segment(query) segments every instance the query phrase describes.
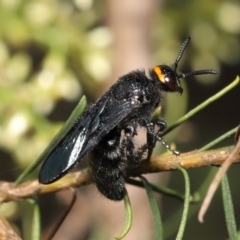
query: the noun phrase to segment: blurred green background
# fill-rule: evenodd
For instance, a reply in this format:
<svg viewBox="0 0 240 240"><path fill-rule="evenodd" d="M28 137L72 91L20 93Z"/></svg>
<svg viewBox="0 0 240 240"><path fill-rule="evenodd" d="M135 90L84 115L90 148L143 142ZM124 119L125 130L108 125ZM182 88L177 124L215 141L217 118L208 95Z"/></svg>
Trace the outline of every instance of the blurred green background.
<svg viewBox="0 0 240 240"><path fill-rule="evenodd" d="M4 181L14 181L23 170L38 157L68 117L82 95L86 94L89 103L94 102L121 75L135 69L149 68L159 64L172 64L184 39L188 36L192 38L178 70L184 72L202 69L213 69L218 71L218 76L200 76L194 79L183 80L184 93L181 97L175 94L163 95L163 116L170 125L187 111L203 101L231 82L240 71L240 1L199 1L195 0L173 1L139 1L135 0L131 1L55 0L0 0L0 167L0 179ZM232 91L173 132L166 140L175 142L180 152L190 151L201 147L220 135L238 125L240 121L239 104L240 100L239 87ZM108 217L99 215L95 221L94 210L88 210L103 201L107 204L118 204L112 203L95 193L93 201L86 197L71 217L70 223L56 239L113 239L105 233L113 229L111 224L102 228L102 221L108 223ZM220 191L215 198L204 225L199 225L195 215L188 225L184 239L227 239L227 233L224 221ZM31 228L31 207L13 202L2 206L0 210L20 231L24 239L29 239L29 232ZM44 237L57 217L61 214L62 209L68 202L62 194L40 197L42 213L43 235ZM230 171L230 179L238 224L240 219L239 188L237 183L239 179L239 166L235 165ZM182 204L168 198L162 198L161 207L164 221L169 219ZM209 168L189 170L193 192L199 187L206 176ZM175 171L169 181L170 186L183 191L184 183L180 184L182 175ZM79 193L82 199L93 191L93 187L85 187ZM142 239L152 239L153 234L151 225L149 227L148 238L144 237ZM233 145L233 138L229 138L222 146ZM30 178L37 178L37 171ZM124 217L120 222L120 229L124 222ZM141 239L133 235L130 239ZM172 234L168 239L175 239Z"/></svg>

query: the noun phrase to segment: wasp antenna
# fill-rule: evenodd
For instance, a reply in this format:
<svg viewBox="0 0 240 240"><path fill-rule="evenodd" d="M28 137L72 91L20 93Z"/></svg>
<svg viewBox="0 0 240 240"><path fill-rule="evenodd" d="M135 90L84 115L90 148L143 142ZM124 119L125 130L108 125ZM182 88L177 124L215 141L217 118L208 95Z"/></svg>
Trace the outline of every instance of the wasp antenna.
<svg viewBox="0 0 240 240"><path fill-rule="evenodd" d="M217 72L213 70L208 70L208 69L206 70L200 70L187 73L183 73L178 75L178 79L183 78L185 78L189 76L198 75L213 74L217 74Z"/></svg>
<svg viewBox="0 0 240 240"><path fill-rule="evenodd" d="M178 64L178 63L180 60L187 46L190 41L191 38L189 36L183 43L180 49L177 57L174 64L173 63L172 70L175 71L176 71Z"/></svg>

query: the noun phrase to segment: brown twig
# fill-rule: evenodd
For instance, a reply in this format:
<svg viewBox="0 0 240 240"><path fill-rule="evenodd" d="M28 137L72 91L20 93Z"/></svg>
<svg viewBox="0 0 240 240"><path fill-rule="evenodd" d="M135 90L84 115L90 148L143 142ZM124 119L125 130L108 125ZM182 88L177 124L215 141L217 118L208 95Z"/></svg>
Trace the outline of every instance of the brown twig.
<svg viewBox="0 0 240 240"><path fill-rule="evenodd" d="M46 193L59 191L66 188L73 187L77 187L89 184L93 182L92 178L88 170L83 170L78 172L70 173L58 181L48 185L43 185L38 182L38 180L28 181L23 183L16 186L12 183L8 182L0 182L0 203L15 200L20 200L26 198L32 197L36 195L44 194Z"/></svg>
<svg viewBox="0 0 240 240"><path fill-rule="evenodd" d="M190 152L188 153L184 153L179 156L172 155L170 156L163 156L151 158L149 162L145 162L138 167L139 168L129 169L128 174L129 177L133 177L138 176L142 174L174 170L179 166L180 166L186 169L204 166L215 165L222 165L231 153L233 149L219 149L217 150L213 150L201 152L197 151ZM78 187L92 183L94 182L88 169L84 169L84 170L68 174L57 182L48 185L44 185L40 184L37 180L25 182L15 187L14 184L9 182L0 182L0 203L5 202L27 198L37 195L53 192L59 191L68 187ZM239 155L234 157L233 162L240 162L240 153Z"/></svg>
<svg viewBox="0 0 240 240"><path fill-rule="evenodd" d="M21 240L21 238L20 238L12 227L4 217L0 214L0 239L3 240Z"/></svg>
<svg viewBox="0 0 240 240"><path fill-rule="evenodd" d="M186 169L212 165L222 165L223 163L229 155L233 149L221 149L205 151L194 151L180 154L180 156L173 155L165 156L154 157L148 162L143 163L142 165L137 168L133 169L129 171L129 176L138 176L142 174L158 172L163 171L168 171L177 169L179 165L180 166ZM234 159L234 162L240 162L240 155Z"/></svg>

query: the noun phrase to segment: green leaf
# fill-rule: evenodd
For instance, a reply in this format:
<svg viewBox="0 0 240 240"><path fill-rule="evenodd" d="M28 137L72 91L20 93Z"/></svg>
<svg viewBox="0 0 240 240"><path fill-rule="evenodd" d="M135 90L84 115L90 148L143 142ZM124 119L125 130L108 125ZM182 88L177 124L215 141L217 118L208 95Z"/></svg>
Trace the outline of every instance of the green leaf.
<svg viewBox="0 0 240 240"><path fill-rule="evenodd" d="M231 130L230 130L219 137L215 139L211 142L206 145L200 149L198 150L203 151L204 151L209 149L220 142L231 136L231 135L235 134L239 126L236 127Z"/></svg>
<svg viewBox="0 0 240 240"><path fill-rule="evenodd" d="M161 186L154 184L148 182L149 185L152 189L153 190L158 193L163 194L176 199L183 201L185 199L183 194L173 189ZM129 178L126 182L135 186L142 187L146 188L145 187L143 183L137 180Z"/></svg>
<svg viewBox="0 0 240 240"><path fill-rule="evenodd" d="M144 177L140 176L140 178L146 190L150 205L152 212L154 224L155 234L155 239L160 240L164 239L163 238L163 231L162 222L159 209L158 206L158 204L154 195L153 189L152 188L148 181Z"/></svg>
<svg viewBox="0 0 240 240"><path fill-rule="evenodd" d="M32 228L32 232L31 239L34 240L40 240L41 238L41 224L40 209L38 204L36 200L32 198L30 198L26 200L33 206L33 211Z"/></svg>
<svg viewBox="0 0 240 240"><path fill-rule="evenodd" d="M190 184L189 177L187 172L184 168L180 167L179 168L180 170L183 174L185 182L185 196L184 207L181 221L178 233L176 239L177 240L181 240L183 237L184 231L186 226L187 218L189 210L190 200Z"/></svg>
<svg viewBox="0 0 240 240"><path fill-rule="evenodd" d="M223 202L225 216L227 227L228 232L230 240L238 240L239 238L236 225L232 200L231 193L228 181L227 175L225 173L221 181L222 190Z"/></svg>
<svg viewBox="0 0 240 240"><path fill-rule="evenodd" d="M162 136L163 136L170 132L181 124L185 121L187 120L194 115L207 106L211 103L217 100L224 95L229 91L233 89L234 87L240 83L240 80L238 76L233 82L217 93L199 105L190 111L182 117L176 121L173 125L169 126L165 132L164 132Z"/></svg>
<svg viewBox="0 0 240 240"><path fill-rule="evenodd" d="M116 236L115 237L116 240L120 240L124 238L126 236L130 229L131 229L133 216L132 211L131 203L126 189L125 188L125 193L126 191L124 198L125 212L126 216L125 223L124 227L120 234Z"/></svg>
<svg viewBox="0 0 240 240"><path fill-rule="evenodd" d="M179 225L176 219L179 219L182 215L182 210L180 207L179 209L175 211L174 215L165 221L163 226L164 228L164 239L166 239L172 236L178 227ZM217 169L215 168L211 168L206 176L206 177L196 192L201 196L204 195L205 192L213 178L216 173ZM194 216L199 209L199 207L197 204L191 206L191 210L188 215L188 219L189 219Z"/></svg>

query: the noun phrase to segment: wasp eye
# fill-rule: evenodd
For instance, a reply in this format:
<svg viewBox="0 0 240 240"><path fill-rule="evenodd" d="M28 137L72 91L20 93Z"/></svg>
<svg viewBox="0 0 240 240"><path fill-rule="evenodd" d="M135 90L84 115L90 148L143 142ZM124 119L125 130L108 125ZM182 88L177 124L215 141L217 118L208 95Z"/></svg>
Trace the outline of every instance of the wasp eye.
<svg viewBox="0 0 240 240"><path fill-rule="evenodd" d="M165 83L166 91L173 92L178 92L182 93L183 90L182 89L180 85L180 83L178 79L174 76L170 77L169 76L165 76Z"/></svg>

